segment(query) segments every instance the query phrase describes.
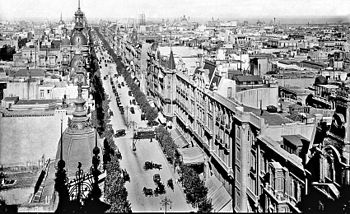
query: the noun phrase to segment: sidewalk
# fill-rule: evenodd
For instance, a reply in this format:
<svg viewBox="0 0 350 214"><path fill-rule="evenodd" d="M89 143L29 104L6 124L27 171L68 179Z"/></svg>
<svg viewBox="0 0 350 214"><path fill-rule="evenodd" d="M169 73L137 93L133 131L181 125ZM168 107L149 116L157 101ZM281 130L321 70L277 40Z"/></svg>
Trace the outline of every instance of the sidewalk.
<svg viewBox="0 0 350 214"><path fill-rule="evenodd" d="M166 165L170 171L173 176L175 180L174 181L175 185L177 185L181 191L182 193L182 195L185 199L186 201L186 196L184 192L184 189L181 184L176 181L180 178L180 176L177 171L178 167L177 166L175 171L174 168L174 166L168 162L168 161L164 153L162 152L162 155L165 160L166 164ZM162 147L160 145L159 141L155 139L152 140L156 141L156 145L158 146L160 150L163 151ZM198 211L194 208L193 208L191 204L188 204L188 206L193 210L189 212L196 212Z"/></svg>

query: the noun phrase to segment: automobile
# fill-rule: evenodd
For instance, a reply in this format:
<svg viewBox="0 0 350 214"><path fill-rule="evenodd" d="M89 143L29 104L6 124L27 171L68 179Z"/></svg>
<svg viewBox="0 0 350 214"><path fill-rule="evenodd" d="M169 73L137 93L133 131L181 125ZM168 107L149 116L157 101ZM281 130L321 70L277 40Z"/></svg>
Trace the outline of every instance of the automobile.
<svg viewBox="0 0 350 214"><path fill-rule="evenodd" d="M105 75L104 80L107 80L107 77Z"/></svg>
<svg viewBox="0 0 350 214"><path fill-rule="evenodd" d="M155 126L159 125L159 122L157 121L150 121L146 124L149 126Z"/></svg>
<svg viewBox="0 0 350 214"><path fill-rule="evenodd" d="M118 84L118 88L121 88L121 86L122 85Z"/></svg>
<svg viewBox="0 0 350 214"><path fill-rule="evenodd" d="M153 190L151 188L147 188L145 187L144 186L143 191L146 197L147 196L152 196L153 194Z"/></svg>
<svg viewBox="0 0 350 214"><path fill-rule="evenodd" d="M133 105L137 105L135 98L134 100L133 98L132 103Z"/></svg>
<svg viewBox="0 0 350 214"><path fill-rule="evenodd" d="M128 95L131 96L132 96L132 92L130 91L128 91Z"/></svg>
<svg viewBox="0 0 350 214"><path fill-rule="evenodd" d="M158 184L159 182L160 184L161 178L159 174L158 174L154 174L153 177L153 181Z"/></svg>
<svg viewBox="0 0 350 214"><path fill-rule="evenodd" d="M118 77L118 75L116 74L114 74L114 77Z"/></svg>
<svg viewBox="0 0 350 214"><path fill-rule="evenodd" d="M115 137L125 136L126 134L125 129L119 129L121 130L116 130L114 136Z"/></svg>
<svg viewBox="0 0 350 214"><path fill-rule="evenodd" d="M121 81L121 85L124 87L125 86L123 81L122 83Z"/></svg>
<svg viewBox="0 0 350 214"><path fill-rule="evenodd" d="M143 112L141 115L141 120L145 120L145 114Z"/></svg>
<svg viewBox="0 0 350 214"><path fill-rule="evenodd" d="M130 107L130 111L132 114L136 114L135 113L134 107Z"/></svg>
<svg viewBox="0 0 350 214"><path fill-rule="evenodd" d="M107 67L107 64L105 64L105 67Z"/></svg>

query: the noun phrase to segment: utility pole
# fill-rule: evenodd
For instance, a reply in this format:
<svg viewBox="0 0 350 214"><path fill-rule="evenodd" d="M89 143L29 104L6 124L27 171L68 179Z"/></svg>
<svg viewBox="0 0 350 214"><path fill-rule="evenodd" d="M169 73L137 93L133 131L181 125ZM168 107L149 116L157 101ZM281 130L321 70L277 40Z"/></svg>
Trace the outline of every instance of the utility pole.
<svg viewBox="0 0 350 214"><path fill-rule="evenodd" d="M164 208L164 214L168 211L167 210L168 206L171 206L168 208L172 209L171 204L172 206L172 201L166 197L165 198L161 200L160 205L161 203L161 208L160 208L161 210L163 206Z"/></svg>

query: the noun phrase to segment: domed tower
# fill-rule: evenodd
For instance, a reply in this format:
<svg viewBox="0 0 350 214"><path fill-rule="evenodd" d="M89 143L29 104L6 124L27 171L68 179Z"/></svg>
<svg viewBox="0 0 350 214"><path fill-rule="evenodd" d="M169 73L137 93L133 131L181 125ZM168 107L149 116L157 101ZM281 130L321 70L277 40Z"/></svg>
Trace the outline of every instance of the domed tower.
<svg viewBox="0 0 350 214"><path fill-rule="evenodd" d="M87 45L87 39L85 35L83 34L84 24L84 13L81 11L80 6L80 0L78 0L78 9L75 13L75 25L74 29L72 33L71 40L71 44L74 46L83 46Z"/></svg>
<svg viewBox="0 0 350 214"><path fill-rule="evenodd" d="M75 102L75 109L73 113L73 118L68 121L68 128L64 132L58 146L58 149L56 155L56 159L59 160L61 153L61 141L62 143L62 154L66 164L67 173L68 177L74 176L77 168L78 162L82 163L82 168L85 172L89 172L91 165L91 158L93 155L93 150L95 146L97 134L91 123L86 111L85 106L86 101L82 98L82 90L84 75L84 69L78 69L76 73L78 80L77 84L78 86L78 96ZM100 145L97 146L101 147Z"/></svg>

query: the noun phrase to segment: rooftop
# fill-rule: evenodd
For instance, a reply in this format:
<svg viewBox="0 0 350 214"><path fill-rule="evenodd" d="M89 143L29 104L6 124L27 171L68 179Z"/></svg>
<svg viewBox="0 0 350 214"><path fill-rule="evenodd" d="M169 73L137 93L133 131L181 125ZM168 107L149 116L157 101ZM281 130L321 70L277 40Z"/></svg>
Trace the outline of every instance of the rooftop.
<svg viewBox="0 0 350 214"><path fill-rule="evenodd" d="M256 115L262 118L264 118L266 124L271 125L281 125L286 123L290 123L295 122L290 119L285 117L282 115L278 113L272 113L268 112L265 110L264 109L261 115L261 110L246 106L244 106L244 112L251 112Z"/></svg>
<svg viewBox="0 0 350 214"><path fill-rule="evenodd" d="M20 100L15 104L18 105L23 105L38 104L47 104L61 102L60 100L52 99L40 99L36 100L32 99L34 100Z"/></svg>
<svg viewBox="0 0 350 214"><path fill-rule="evenodd" d="M308 141L307 139L302 136L298 134L296 135L282 135L281 137L285 140L291 143L296 147L300 147L303 146L303 141Z"/></svg>

